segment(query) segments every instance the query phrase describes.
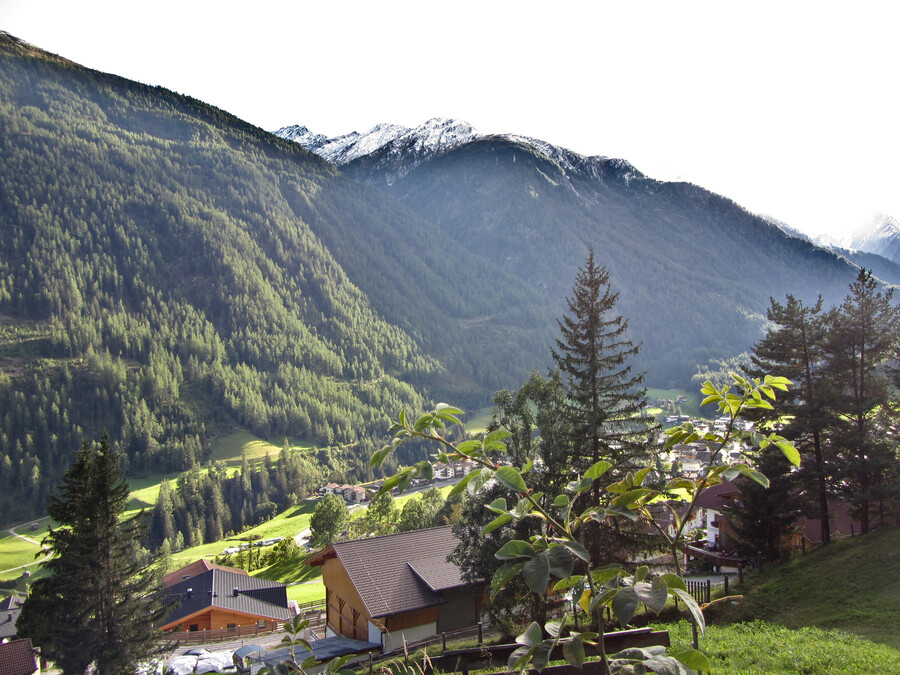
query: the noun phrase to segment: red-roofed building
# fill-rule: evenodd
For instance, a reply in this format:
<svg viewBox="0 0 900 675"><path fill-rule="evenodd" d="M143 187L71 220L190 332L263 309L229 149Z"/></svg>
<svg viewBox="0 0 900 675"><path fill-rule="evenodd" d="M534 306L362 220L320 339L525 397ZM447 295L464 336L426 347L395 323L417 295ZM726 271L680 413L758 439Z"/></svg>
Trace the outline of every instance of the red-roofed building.
<svg viewBox="0 0 900 675"><path fill-rule="evenodd" d="M30 639L21 639L5 643L0 643L0 675L33 675L40 672L37 656Z"/></svg>

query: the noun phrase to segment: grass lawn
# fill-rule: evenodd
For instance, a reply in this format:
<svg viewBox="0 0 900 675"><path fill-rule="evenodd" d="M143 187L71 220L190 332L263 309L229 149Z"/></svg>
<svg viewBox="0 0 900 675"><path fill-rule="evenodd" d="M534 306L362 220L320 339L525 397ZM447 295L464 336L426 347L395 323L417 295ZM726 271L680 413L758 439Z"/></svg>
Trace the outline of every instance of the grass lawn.
<svg viewBox="0 0 900 675"><path fill-rule="evenodd" d="M734 587L732 594L744 594L744 601L738 606L716 605L711 620L717 624L721 623L761 619L792 628L808 626L840 630L900 649L900 528L894 527L833 543L783 565L769 567L760 575L748 577L744 585Z"/></svg>
<svg viewBox="0 0 900 675"><path fill-rule="evenodd" d="M688 391L659 389L647 388L647 399L651 406L654 405L657 399L668 399L675 400L682 395L686 396L687 401L676 404L681 410L683 414L693 416L700 416L700 408L699 404L701 399L698 393L693 393Z"/></svg>
<svg viewBox="0 0 900 675"><path fill-rule="evenodd" d="M276 444L261 439L248 431L239 430L228 434L219 436L212 441L210 460L214 462L219 461L225 461L228 466L239 466L242 460L242 455L246 452L247 460L255 460L264 458L267 453L272 460L276 460L282 449L282 443ZM311 444L296 445L292 443L290 447L302 449L312 449L318 447Z"/></svg>
<svg viewBox="0 0 900 675"><path fill-rule="evenodd" d="M864 673L900 673L900 650L883 644L878 644L853 634L813 627L790 628L762 621L754 621L724 626L709 626L706 637L700 639L700 649L709 658L713 673L717 675L741 675L755 673L786 675L800 673L811 675L858 675ZM691 647L691 627L685 620L678 623L654 625L654 629L669 630L672 646L669 651L673 654Z"/></svg>
<svg viewBox="0 0 900 675"><path fill-rule="evenodd" d="M287 591L288 598L296 601L301 604L308 602L316 601L325 599L325 588L323 583L320 582L316 583L305 583L288 586Z"/></svg>
<svg viewBox="0 0 900 675"><path fill-rule="evenodd" d="M253 535L258 535L264 539L282 536L293 536L309 527L309 522L316 504L316 500L305 500L298 505L283 512L267 522L236 535L216 542L188 548L172 554L172 562L173 570L201 558L211 559L236 542Z"/></svg>
<svg viewBox="0 0 900 675"><path fill-rule="evenodd" d="M466 414L462 418L465 423L466 431L471 434L476 434L486 431L488 423L490 422L492 412L495 407L486 407Z"/></svg>
<svg viewBox="0 0 900 675"><path fill-rule="evenodd" d="M4 530L0 534L0 571L16 568L25 565L30 565L35 562L35 554L40 551L40 546L11 535L8 531ZM36 542L41 542L46 534L51 523L50 518L46 517L31 522L36 522L38 526L35 530L31 530L30 523L15 528L15 532ZM8 580L20 577L23 571L22 569L15 569L9 572L0 573L0 580ZM37 567L31 566L28 571L34 573Z"/></svg>

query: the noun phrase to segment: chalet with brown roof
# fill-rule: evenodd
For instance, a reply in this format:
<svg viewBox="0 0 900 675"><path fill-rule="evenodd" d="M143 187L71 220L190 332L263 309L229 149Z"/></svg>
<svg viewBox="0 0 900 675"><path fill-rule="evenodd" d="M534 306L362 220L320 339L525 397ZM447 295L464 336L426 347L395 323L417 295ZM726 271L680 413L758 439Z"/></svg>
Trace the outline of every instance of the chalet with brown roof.
<svg viewBox="0 0 900 675"><path fill-rule="evenodd" d="M37 656L30 639L22 639L0 644L0 675L34 675L40 672Z"/></svg>
<svg viewBox="0 0 900 675"><path fill-rule="evenodd" d="M474 588L462 580L459 568L446 559L458 543L449 526L334 543L309 559L308 564L323 567L323 579L326 589L326 618L328 635L340 635L381 645L384 653L402 648L404 639L409 643L478 623L481 609L481 587Z"/></svg>
<svg viewBox="0 0 900 675"><path fill-rule="evenodd" d="M210 569L196 574L192 564L165 578L178 574L178 580L170 584L164 583L167 600L173 603L174 607L161 627L163 631L235 630L244 626L255 626L274 629L277 625L293 618L295 612L289 609L285 584L249 576L244 570L208 564ZM191 568L187 574L179 574Z"/></svg>

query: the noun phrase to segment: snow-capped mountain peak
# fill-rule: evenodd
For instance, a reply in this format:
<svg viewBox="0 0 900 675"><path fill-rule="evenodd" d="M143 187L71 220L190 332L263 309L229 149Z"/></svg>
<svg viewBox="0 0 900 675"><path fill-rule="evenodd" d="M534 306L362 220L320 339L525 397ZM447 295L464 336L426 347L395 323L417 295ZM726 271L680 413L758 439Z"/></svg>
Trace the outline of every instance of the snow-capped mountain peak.
<svg viewBox="0 0 900 675"><path fill-rule="evenodd" d="M298 143L306 149L337 165L347 164L359 158L377 153L389 152L393 146L422 157L435 155L479 137L478 132L467 122L441 118L434 118L413 129L399 125L387 123L377 124L365 133L354 132L333 138L310 132L305 126L294 126L284 127L274 132L278 136Z"/></svg>
<svg viewBox="0 0 900 675"><path fill-rule="evenodd" d="M366 156L383 169L382 179L390 184L430 158L472 141L489 137L479 133L470 123L460 120L435 117L414 128L381 122L365 133L354 132L333 138L314 133L299 125L283 127L273 133L283 138L297 142L306 149L337 165L345 165ZM601 165L612 167L626 178L644 176L628 161L600 156L587 157L576 152L531 137L515 134L499 134L492 137L529 145L568 171L576 170L601 175Z"/></svg>
<svg viewBox="0 0 900 675"><path fill-rule="evenodd" d="M900 223L890 215L884 214L873 214L871 218L854 231L845 242L846 247L877 253L881 253L877 249L883 248L887 242L896 242L900 237Z"/></svg>

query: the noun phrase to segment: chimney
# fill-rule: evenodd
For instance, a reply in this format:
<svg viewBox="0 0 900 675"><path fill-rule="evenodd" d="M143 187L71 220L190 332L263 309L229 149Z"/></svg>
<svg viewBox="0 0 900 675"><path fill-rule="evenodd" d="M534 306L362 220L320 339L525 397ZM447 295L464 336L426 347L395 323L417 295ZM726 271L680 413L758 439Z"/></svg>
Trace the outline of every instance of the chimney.
<svg viewBox="0 0 900 675"><path fill-rule="evenodd" d="M234 587L233 590L233 597L238 597L239 593L239 589L236 587Z"/></svg>
<svg viewBox="0 0 900 675"><path fill-rule="evenodd" d="M186 592L186 597L187 599L191 599L192 597L192 593L193 589L192 588L188 588Z"/></svg>

